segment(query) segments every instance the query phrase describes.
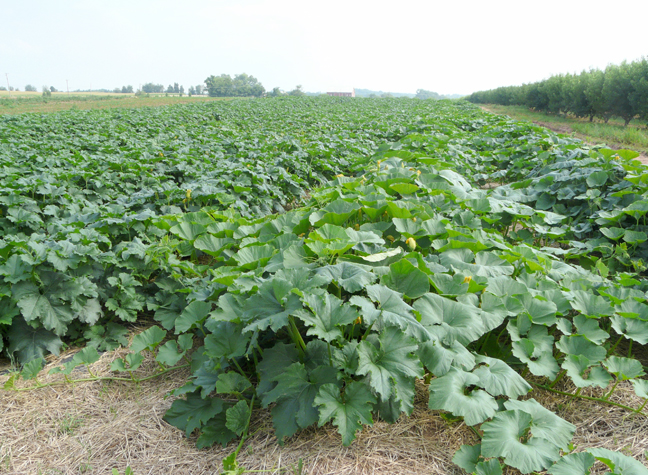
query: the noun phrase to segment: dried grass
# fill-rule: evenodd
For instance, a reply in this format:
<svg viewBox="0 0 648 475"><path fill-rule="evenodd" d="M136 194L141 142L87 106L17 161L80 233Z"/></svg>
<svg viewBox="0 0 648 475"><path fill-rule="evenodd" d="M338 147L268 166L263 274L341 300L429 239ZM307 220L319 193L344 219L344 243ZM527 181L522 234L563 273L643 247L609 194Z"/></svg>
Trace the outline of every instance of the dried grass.
<svg viewBox="0 0 648 475"><path fill-rule="evenodd" d="M1 391L0 399L0 473L9 475L36 474L107 474L115 467L122 474L129 465L136 475L153 474L212 474L221 472L223 458L235 450L236 444L204 450L195 449L195 439L186 439L183 433L161 419L173 400L167 392L184 384L190 373L185 369L137 384L107 381L57 385L37 390L21 392ZM238 458L240 465L249 470L263 470L269 473L293 473L301 458L304 474L396 474L457 475L463 472L451 463L452 456L462 443L476 443L476 436L462 423L449 423L427 408L426 388L419 382L414 414L393 424L380 421L362 431L351 447L343 447L335 428L329 425L304 431L279 446L274 436L269 411L261 411L253 418L251 431L257 433L247 440ZM581 448L596 446L619 450L648 464L643 454L648 448L648 419L615 407L584 400L575 400L543 390L535 390L531 396L578 427L574 443ZM121 349L104 354L90 369L97 375L110 375L110 363L127 352ZM614 400L634 407L640 403L629 384L620 384L613 396ZM149 357L138 371L139 377L155 373L158 365ZM49 362L46 371L70 356L69 352ZM41 382L62 380L63 375L41 376ZM570 390L569 382L560 383L560 390ZM592 389L585 394L600 395L604 391ZM0 375L0 385L8 379ZM83 377L82 369L73 376ZM508 469L507 474L518 473Z"/></svg>

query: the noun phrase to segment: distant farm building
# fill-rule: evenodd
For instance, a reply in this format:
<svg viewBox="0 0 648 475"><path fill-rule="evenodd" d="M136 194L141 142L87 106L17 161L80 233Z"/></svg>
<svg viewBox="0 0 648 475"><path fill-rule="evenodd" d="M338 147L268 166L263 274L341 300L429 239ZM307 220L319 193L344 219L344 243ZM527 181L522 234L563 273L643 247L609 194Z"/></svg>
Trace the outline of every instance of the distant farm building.
<svg viewBox="0 0 648 475"><path fill-rule="evenodd" d="M326 94L330 96L339 97L356 97L355 91L355 87L352 92L327 92Z"/></svg>

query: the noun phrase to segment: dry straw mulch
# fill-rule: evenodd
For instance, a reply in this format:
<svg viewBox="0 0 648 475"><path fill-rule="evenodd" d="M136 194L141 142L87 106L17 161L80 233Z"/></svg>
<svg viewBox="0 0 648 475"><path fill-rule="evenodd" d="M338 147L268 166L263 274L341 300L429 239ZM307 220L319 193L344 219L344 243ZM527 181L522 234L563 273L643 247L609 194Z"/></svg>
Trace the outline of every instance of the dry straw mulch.
<svg viewBox="0 0 648 475"><path fill-rule="evenodd" d="M139 384L106 381L58 385L26 392L0 391L0 474L110 474L114 467L122 474L130 466L136 475L155 474L217 474L222 472L221 459L234 451L237 444L203 450L195 449L195 439L186 439L183 433L162 420L173 399L167 393L183 384L189 375L188 370L179 370ZM257 431L245 444L238 458L240 465L249 470L265 470L269 473L294 473L300 458L303 462L303 474L396 474L459 475L463 471L451 463L452 455L461 444L477 442L474 433L462 423L448 422L427 408L426 390L420 382L414 415L395 424L378 422L362 431L351 447L343 447L335 428L329 425L304 431L279 446L274 437L269 413L263 410L253 418L252 432ZM589 401L577 400L535 389L532 394L537 400L578 427L574 442L580 447L604 447L623 451L648 465L644 453L648 448L648 418L631 414L622 409ZM91 368L96 375L110 376L110 363L127 352L123 349L104 354ZM633 406L640 403L629 385L621 384L612 398L616 401ZM138 372L139 376L154 374L158 365L149 358ZM40 382L61 380L63 375L41 376ZM59 364L69 353L49 362L46 370ZM84 370L80 369L72 375L81 379ZM0 386L8 379L0 375ZM569 390L567 382L560 389Z"/></svg>

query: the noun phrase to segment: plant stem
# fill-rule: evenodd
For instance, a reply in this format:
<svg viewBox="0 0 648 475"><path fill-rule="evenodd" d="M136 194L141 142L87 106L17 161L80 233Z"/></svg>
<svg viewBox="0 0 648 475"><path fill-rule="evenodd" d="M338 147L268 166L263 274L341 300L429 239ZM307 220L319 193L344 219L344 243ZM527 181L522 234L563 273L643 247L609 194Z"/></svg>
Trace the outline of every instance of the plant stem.
<svg viewBox="0 0 648 475"><path fill-rule="evenodd" d="M619 379L617 379L615 383L609 393L602 398L607 401L612 394L616 388L619 383Z"/></svg>
<svg viewBox="0 0 648 475"><path fill-rule="evenodd" d="M252 413L252 411L256 394L253 394L250 404L248 419L245 430L244 431L241 437L241 439L238 446L234 453L235 460L248 436L249 429Z"/></svg>
<svg viewBox="0 0 648 475"><path fill-rule="evenodd" d="M302 337L297 327L293 317L289 316L288 318L290 326L294 334L295 343L305 352L306 350L306 346Z"/></svg>
<svg viewBox="0 0 648 475"><path fill-rule="evenodd" d="M616 348L623 338L623 336L621 336L613 346L608 351L608 356L612 354Z"/></svg>
<svg viewBox="0 0 648 475"><path fill-rule="evenodd" d="M547 386L528 381L532 386L548 391L570 397L574 398L590 400L611 405L619 407L624 409L628 411L648 416L648 415L641 412L641 410L632 408L628 406L618 403L600 398L593 397L574 394L554 389Z"/></svg>
<svg viewBox="0 0 648 475"><path fill-rule="evenodd" d="M249 380L249 379L245 373L242 369L238 362L233 358L231 361L233 362L240 374Z"/></svg>
<svg viewBox="0 0 648 475"><path fill-rule="evenodd" d="M565 373L566 375L566 370L563 369L559 374L557 378L548 386L552 388L564 377Z"/></svg>
<svg viewBox="0 0 648 475"><path fill-rule="evenodd" d="M638 410L638 412L641 412L646 405L647 402L648 404L648 398L645 399L645 400Z"/></svg>
<svg viewBox="0 0 648 475"><path fill-rule="evenodd" d="M373 325L373 323L367 327L367 329L361 338L361 340L365 340L368 335L369 334L371 329Z"/></svg>
<svg viewBox="0 0 648 475"><path fill-rule="evenodd" d="M329 361L330 366L333 366L332 360L331 343L329 342L327 342L328 353Z"/></svg>
<svg viewBox="0 0 648 475"><path fill-rule="evenodd" d="M487 333L481 346L478 352L481 354L482 354L485 347L489 339L491 331L488 333Z"/></svg>

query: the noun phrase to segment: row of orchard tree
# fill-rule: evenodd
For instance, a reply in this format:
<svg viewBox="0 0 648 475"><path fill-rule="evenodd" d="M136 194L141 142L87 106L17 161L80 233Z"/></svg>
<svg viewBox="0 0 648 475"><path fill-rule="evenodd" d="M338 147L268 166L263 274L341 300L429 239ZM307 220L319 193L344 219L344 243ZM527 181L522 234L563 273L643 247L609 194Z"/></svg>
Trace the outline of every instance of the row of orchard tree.
<svg viewBox="0 0 648 475"><path fill-rule="evenodd" d="M604 70L584 71L577 75L566 74L553 76L540 82L518 86L501 87L493 90L476 92L465 98L471 102L476 103L508 105L522 105L534 110L552 113L570 113L577 117L588 117L591 122L595 116L607 122L611 116L621 117L627 125L634 118L648 120L648 59L643 59L629 63L625 62L619 65L610 65Z"/></svg>

